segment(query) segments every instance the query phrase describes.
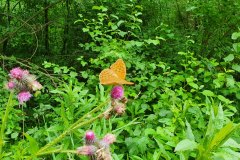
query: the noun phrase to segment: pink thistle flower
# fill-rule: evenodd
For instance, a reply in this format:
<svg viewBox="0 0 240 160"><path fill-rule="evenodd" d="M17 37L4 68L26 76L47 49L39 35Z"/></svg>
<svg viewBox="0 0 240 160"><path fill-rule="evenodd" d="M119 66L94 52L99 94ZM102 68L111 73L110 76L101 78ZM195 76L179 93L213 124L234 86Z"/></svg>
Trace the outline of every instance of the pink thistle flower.
<svg viewBox="0 0 240 160"><path fill-rule="evenodd" d="M14 89L15 85L16 84L12 81L9 81L7 84L7 88L10 90Z"/></svg>
<svg viewBox="0 0 240 160"><path fill-rule="evenodd" d="M111 98L116 99L121 99L123 97L124 93L123 87L121 86L114 86L111 92Z"/></svg>
<svg viewBox="0 0 240 160"><path fill-rule="evenodd" d="M94 144L96 140L96 139L95 135L93 131L87 131L85 134L85 143L88 145Z"/></svg>
<svg viewBox="0 0 240 160"><path fill-rule="evenodd" d="M17 68L12 68L14 69L10 70L10 76L11 78L15 78L19 80L22 79L24 73L24 69L23 71L20 67L15 67Z"/></svg>
<svg viewBox="0 0 240 160"><path fill-rule="evenodd" d="M27 101L33 96L29 93L31 92L26 91L22 91L18 94L17 98L18 96L18 100L21 105L22 103Z"/></svg>
<svg viewBox="0 0 240 160"><path fill-rule="evenodd" d="M86 155L90 156L95 154L97 150L97 147L96 147L92 145L89 145L87 146L78 147L77 150L77 154Z"/></svg>
<svg viewBox="0 0 240 160"><path fill-rule="evenodd" d="M32 82L32 86L31 84L32 87L33 92L34 91L42 89L42 85L37 81Z"/></svg>

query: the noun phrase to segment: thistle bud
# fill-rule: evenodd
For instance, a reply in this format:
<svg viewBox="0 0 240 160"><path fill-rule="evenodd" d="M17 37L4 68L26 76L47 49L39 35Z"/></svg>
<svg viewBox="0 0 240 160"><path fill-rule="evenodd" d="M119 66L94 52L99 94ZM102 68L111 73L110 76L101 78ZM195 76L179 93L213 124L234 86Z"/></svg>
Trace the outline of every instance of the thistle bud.
<svg viewBox="0 0 240 160"><path fill-rule="evenodd" d="M7 87L10 91L11 90L15 88L15 83L12 81L11 81L7 83Z"/></svg>
<svg viewBox="0 0 240 160"><path fill-rule="evenodd" d="M111 98L116 99L121 99L123 97L124 93L123 87L121 86L114 86L111 92Z"/></svg>
<svg viewBox="0 0 240 160"><path fill-rule="evenodd" d="M93 131L87 131L85 135L85 143L88 145L94 144L96 140L96 139L95 135Z"/></svg>

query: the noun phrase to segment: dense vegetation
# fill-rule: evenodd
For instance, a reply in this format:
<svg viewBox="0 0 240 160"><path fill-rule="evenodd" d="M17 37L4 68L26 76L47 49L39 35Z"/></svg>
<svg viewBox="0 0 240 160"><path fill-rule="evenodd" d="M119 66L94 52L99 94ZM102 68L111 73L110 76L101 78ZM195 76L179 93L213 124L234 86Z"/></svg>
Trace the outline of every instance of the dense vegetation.
<svg viewBox="0 0 240 160"><path fill-rule="evenodd" d="M6 160L15 159L86 159L90 157L77 154L77 148L89 142L86 140L90 129L101 140L97 146L92 146L93 150L98 148L97 154L102 151L100 143L108 136L114 134L117 141L110 145L110 149L113 159L149 160L168 159L197 159L201 160L220 159L240 159L239 113L240 99L240 4L239 0L226 1L222 0L190 0L64 0L1 0L0 5L0 57L1 61L0 76L0 109L1 117L0 146L0 159ZM103 85L99 83L99 75L102 70L108 68L120 58L126 63L127 73L126 79L135 85L124 85L124 95L128 98L119 100L115 103L126 104L126 111L116 114L109 110L114 104L110 102L113 85Z"/></svg>

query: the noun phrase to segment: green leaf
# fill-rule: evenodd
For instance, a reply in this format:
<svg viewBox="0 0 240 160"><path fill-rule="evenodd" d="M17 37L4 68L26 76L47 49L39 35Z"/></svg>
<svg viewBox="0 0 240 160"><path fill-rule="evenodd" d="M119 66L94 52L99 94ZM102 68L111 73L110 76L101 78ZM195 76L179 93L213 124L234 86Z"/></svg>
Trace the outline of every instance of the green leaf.
<svg viewBox="0 0 240 160"><path fill-rule="evenodd" d="M234 32L231 37L234 41L235 40L239 38L240 36L240 32Z"/></svg>
<svg viewBox="0 0 240 160"><path fill-rule="evenodd" d="M81 74L83 78L87 78L89 75L86 71L82 71Z"/></svg>
<svg viewBox="0 0 240 160"><path fill-rule="evenodd" d="M85 32L89 32L89 28L83 28L82 31Z"/></svg>
<svg viewBox="0 0 240 160"><path fill-rule="evenodd" d="M229 147L236 148L240 149L240 144L236 142L236 141L231 138L230 138L221 146L224 147Z"/></svg>
<svg viewBox="0 0 240 160"><path fill-rule="evenodd" d="M14 139L18 137L19 133L17 132L15 132L11 134L11 138Z"/></svg>
<svg viewBox="0 0 240 160"><path fill-rule="evenodd" d="M216 95L211 91L209 90L204 90L202 93L203 95L212 97Z"/></svg>
<svg viewBox="0 0 240 160"><path fill-rule="evenodd" d="M240 158L240 153L235 151L230 148L223 148L222 147L221 152L224 152L224 156L225 154L226 156L225 160L239 160Z"/></svg>
<svg viewBox="0 0 240 160"><path fill-rule="evenodd" d="M161 42L159 40L147 39L149 40L143 40L148 44L152 44L157 45Z"/></svg>
<svg viewBox="0 0 240 160"><path fill-rule="evenodd" d="M71 71L70 73L70 77L74 78L75 77L78 75L76 72Z"/></svg>
<svg viewBox="0 0 240 160"><path fill-rule="evenodd" d="M100 10L101 9L100 6L93 6L92 9L95 10Z"/></svg>
<svg viewBox="0 0 240 160"><path fill-rule="evenodd" d="M230 76L229 76L226 78L227 82L226 86L229 87L234 87L235 83L235 81L232 75Z"/></svg>
<svg viewBox="0 0 240 160"><path fill-rule="evenodd" d="M215 135L211 142L209 144L207 148L207 150L211 151L218 148L222 144L226 141L231 134L232 134L236 127L233 126L235 125L231 122L230 122L226 125L217 133Z"/></svg>
<svg viewBox="0 0 240 160"><path fill-rule="evenodd" d="M34 155L39 149L39 147L37 141L32 137L26 133L24 133L25 138L26 137L30 144L29 145L29 150L32 155Z"/></svg>
<svg viewBox="0 0 240 160"><path fill-rule="evenodd" d="M233 46L234 51L237 53L239 53L240 51L240 43L234 43Z"/></svg>
<svg viewBox="0 0 240 160"><path fill-rule="evenodd" d="M126 21L121 20L117 22L117 23L118 28L121 24L125 22Z"/></svg>
<svg viewBox="0 0 240 160"><path fill-rule="evenodd" d="M191 126L188 122L187 119L185 123L186 123L187 130L186 131L186 135L189 140L195 141L195 138L191 128Z"/></svg>
<svg viewBox="0 0 240 160"><path fill-rule="evenodd" d="M146 136L151 135L157 134L156 133L156 131L155 130L151 128L146 128L148 129L144 129L146 130L144 131Z"/></svg>
<svg viewBox="0 0 240 160"><path fill-rule="evenodd" d="M225 63L226 62L229 62L233 60L234 59L234 55L233 54L229 54L228 56L224 58Z"/></svg>
<svg viewBox="0 0 240 160"><path fill-rule="evenodd" d="M134 44L139 47L143 45L144 43L143 42L135 41L134 40Z"/></svg>
<svg viewBox="0 0 240 160"><path fill-rule="evenodd" d="M117 25L113 25L111 26L112 30L115 30L119 27Z"/></svg>
<svg viewBox="0 0 240 160"><path fill-rule="evenodd" d="M233 102L221 95L219 95L217 96L219 100L227 104L229 104Z"/></svg>
<svg viewBox="0 0 240 160"><path fill-rule="evenodd" d="M95 10L102 10L102 12L106 12L108 9L106 7L102 6L93 6L92 9Z"/></svg>
<svg viewBox="0 0 240 160"><path fill-rule="evenodd" d="M197 84L193 82L189 82L188 84L195 89L198 89L199 88Z"/></svg>
<svg viewBox="0 0 240 160"><path fill-rule="evenodd" d="M232 65L232 69L233 69L238 72L240 72L240 65L234 64Z"/></svg>
<svg viewBox="0 0 240 160"><path fill-rule="evenodd" d="M174 152L175 151L176 152L181 151L192 150L197 148L198 144L194 141L187 139L183 139L185 140L180 141L175 148Z"/></svg>
<svg viewBox="0 0 240 160"><path fill-rule="evenodd" d="M142 158L135 155L133 155L132 157L131 155L131 160L144 160Z"/></svg>

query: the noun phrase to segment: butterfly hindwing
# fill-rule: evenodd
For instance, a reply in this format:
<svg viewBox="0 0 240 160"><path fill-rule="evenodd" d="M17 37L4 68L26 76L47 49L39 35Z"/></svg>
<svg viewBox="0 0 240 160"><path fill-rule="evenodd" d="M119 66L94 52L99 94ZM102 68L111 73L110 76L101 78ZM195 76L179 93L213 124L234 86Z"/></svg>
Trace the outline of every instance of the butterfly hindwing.
<svg viewBox="0 0 240 160"><path fill-rule="evenodd" d="M109 84L107 85L113 84L119 79L116 73L115 74L112 70L108 69L104 69L100 74L99 77L101 85L102 84Z"/></svg>

